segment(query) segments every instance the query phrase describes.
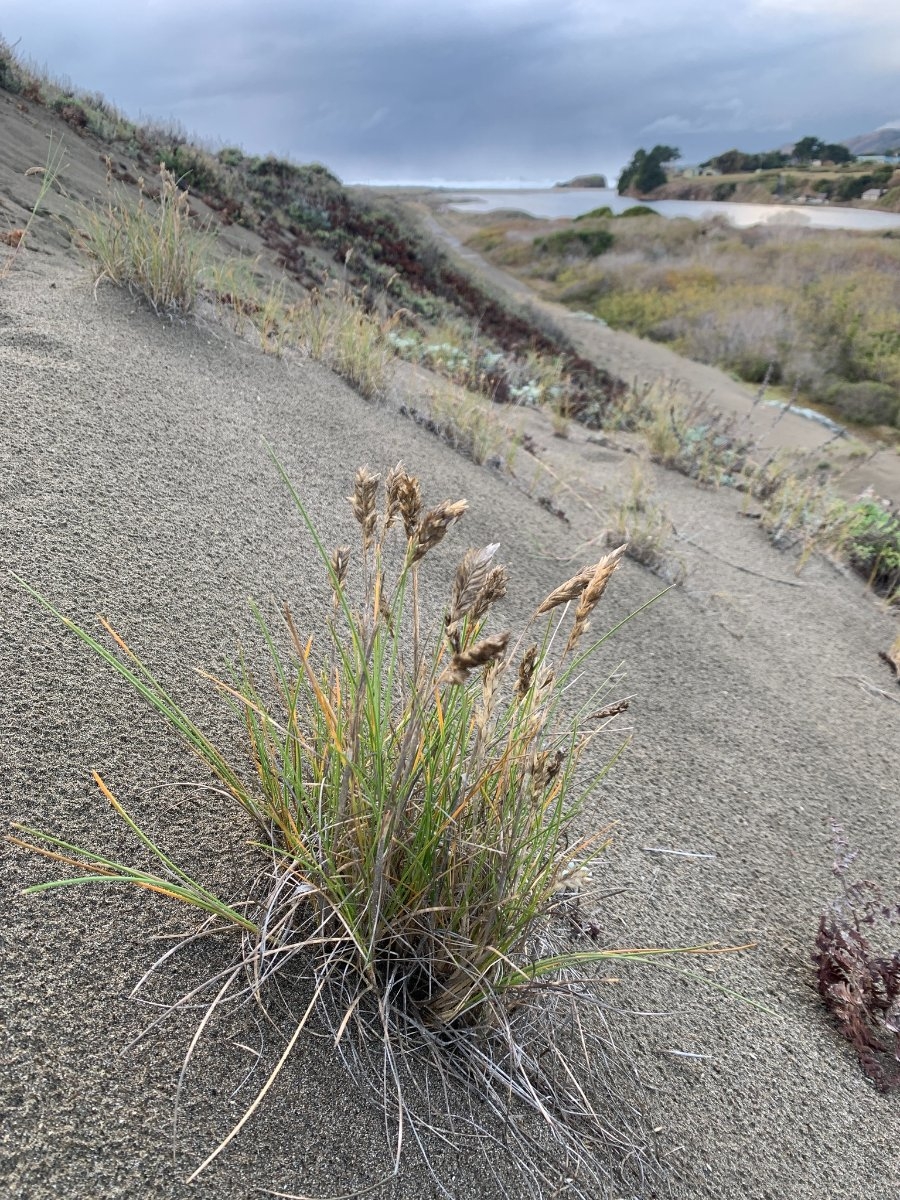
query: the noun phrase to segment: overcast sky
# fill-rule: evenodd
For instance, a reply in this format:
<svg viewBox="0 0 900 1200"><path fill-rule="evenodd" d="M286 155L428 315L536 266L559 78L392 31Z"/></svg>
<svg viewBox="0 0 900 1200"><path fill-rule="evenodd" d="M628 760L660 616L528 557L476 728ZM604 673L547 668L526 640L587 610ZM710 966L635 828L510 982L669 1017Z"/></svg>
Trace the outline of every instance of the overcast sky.
<svg viewBox="0 0 900 1200"><path fill-rule="evenodd" d="M0 33L34 62L85 90L101 92L132 117L174 118L207 142L325 163L345 180L555 180L592 170L615 175L637 146L665 142L679 147L687 161L697 161L735 145L748 150L772 148L810 133L832 141L900 121L900 1L889 0L255 0L2 0Z"/></svg>

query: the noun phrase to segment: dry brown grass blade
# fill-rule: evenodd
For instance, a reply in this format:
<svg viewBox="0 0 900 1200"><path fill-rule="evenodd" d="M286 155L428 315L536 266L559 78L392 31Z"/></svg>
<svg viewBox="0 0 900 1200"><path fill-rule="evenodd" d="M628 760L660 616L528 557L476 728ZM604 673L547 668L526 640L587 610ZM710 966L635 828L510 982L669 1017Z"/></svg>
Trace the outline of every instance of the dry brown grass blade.
<svg viewBox="0 0 900 1200"><path fill-rule="evenodd" d="M187 1183L193 1183L230 1143L235 1138L250 1119L266 1096L286 1063L319 999L325 982L324 977L316 989L302 1017L298 1023L281 1056L254 1100L223 1141L217 1146L188 1178Z"/></svg>

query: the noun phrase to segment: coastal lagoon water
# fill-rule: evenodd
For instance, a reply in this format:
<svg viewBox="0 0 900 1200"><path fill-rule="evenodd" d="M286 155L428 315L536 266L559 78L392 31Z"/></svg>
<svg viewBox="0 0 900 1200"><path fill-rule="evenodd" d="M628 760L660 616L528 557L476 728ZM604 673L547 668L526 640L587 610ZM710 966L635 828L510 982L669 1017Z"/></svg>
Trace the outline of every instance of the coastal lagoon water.
<svg viewBox="0 0 900 1200"><path fill-rule="evenodd" d="M820 205L736 203L732 202L663 200L644 203L666 217L686 217L696 220L721 215L738 227L774 223L820 228L848 229L874 232L900 228L900 214ZM453 191L449 198L449 207L463 211L483 213L499 209L523 211L540 218L572 218L607 204L615 214L639 202L632 198L620 196L613 190L593 189L499 190Z"/></svg>

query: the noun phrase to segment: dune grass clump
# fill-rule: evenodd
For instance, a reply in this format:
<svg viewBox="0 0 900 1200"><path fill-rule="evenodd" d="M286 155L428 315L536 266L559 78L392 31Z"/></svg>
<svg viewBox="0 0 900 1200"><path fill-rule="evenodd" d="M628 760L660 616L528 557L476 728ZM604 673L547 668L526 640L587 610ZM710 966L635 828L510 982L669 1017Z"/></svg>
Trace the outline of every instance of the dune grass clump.
<svg viewBox="0 0 900 1200"><path fill-rule="evenodd" d="M498 463L511 470L516 457L519 436L516 431L497 417L489 401L470 392L448 388L443 390L435 389L429 403L431 418L428 426L454 448L480 465L490 462Z"/></svg>
<svg viewBox="0 0 900 1200"><path fill-rule="evenodd" d="M161 867L155 875L20 825L15 842L75 868L76 876L34 885L33 892L89 881L129 883L189 904L205 915L200 932L235 931L239 944L231 967L178 1003L196 1005L206 985L211 999L187 1057L218 1006L230 998L281 999L300 1012L278 1065L233 1131L194 1173L199 1174L246 1123L309 1023L329 1029L344 1061L393 1117L394 1171L406 1135L424 1149L424 1134L480 1148L495 1167L498 1121L527 1191L543 1195L566 1176L579 1195L597 1195L614 1148L640 1159L644 1144L620 1130L629 1124L623 1102L613 1120L595 1105L616 1076L604 1030L597 966L618 959L645 962L662 951L607 949L597 923L582 915L582 895L610 834L607 828L584 831L579 816L617 751L586 770L585 752L629 702L604 695L611 683L584 686L588 661L610 635L591 636L594 614L626 550L619 546L554 589L516 636L495 615L509 582L494 544L466 551L441 602L425 604L424 577L434 550L468 510L464 499L425 508L419 480L397 466L382 481L363 467L357 473L350 501L360 541L328 550L298 496L290 489L331 584L331 610L310 637L309 620L285 606L276 627L254 606L266 667L257 675L243 656L225 679L210 678L245 729L250 756L235 761L198 727L107 623L114 647L101 643L24 585L164 717L259 828L259 872L238 901L225 902L189 875L131 819L97 774L98 787Z"/></svg>
<svg viewBox="0 0 900 1200"><path fill-rule="evenodd" d="M161 163L158 199L154 204L141 180L139 201L135 207L123 194L119 198L110 197L102 208L83 210L84 235L82 249L101 267L95 283L105 279L143 294L158 314L181 315L191 311L200 292L204 273L209 268L214 235L207 229L198 228L192 223L188 193L180 188L174 175Z"/></svg>
<svg viewBox="0 0 900 1200"><path fill-rule="evenodd" d="M12 270L18 257L29 236L33 223L40 212L44 200L53 187L60 188L59 177L65 165L65 149L62 140L55 144L51 136L49 143L45 166L35 166L28 168L24 174L38 177L40 182L37 196L24 226L8 230L0 230L0 243L11 248L11 253L0 259L0 283L4 280ZM0 64L2 64L2 56L3 42L0 38Z"/></svg>
<svg viewBox="0 0 900 1200"><path fill-rule="evenodd" d="M343 378L366 399L376 399L384 395L388 387L395 351L388 336L398 319L397 314L382 320L373 312L368 311L347 286L337 284L323 290L314 289L301 303L292 307L285 316L289 335L312 359L322 362Z"/></svg>
<svg viewBox="0 0 900 1200"><path fill-rule="evenodd" d="M666 510L655 500L640 468L635 466L627 489L620 496L609 514L610 526L606 539L612 544L624 543L627 554L672 585L684 583L685 565L671 553L670 545L675 534L675 528Z"/></svg>

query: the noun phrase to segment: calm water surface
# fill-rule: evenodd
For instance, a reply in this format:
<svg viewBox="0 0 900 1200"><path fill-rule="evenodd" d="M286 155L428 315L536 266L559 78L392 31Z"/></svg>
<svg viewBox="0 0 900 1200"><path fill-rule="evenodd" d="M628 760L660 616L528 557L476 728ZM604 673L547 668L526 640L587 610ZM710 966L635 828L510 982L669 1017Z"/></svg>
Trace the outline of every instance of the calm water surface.
<svg viewBox="0 0 900 1200"><path fill-rule="evenodd" d="M900 214L836 207L797 205L767 205L727 202L663 200L648 202L648 206L667 217L681 216L697 220L720 214L739 227L771 223L800 225L812 228L829 228L877 231L900 228ZM588 189L452 191L449 206L456 209L481 213L499 209L516 209L540 218L571 218L607 204L615 214L639 202L632 198L619 196L614 190Z"/></svg>

